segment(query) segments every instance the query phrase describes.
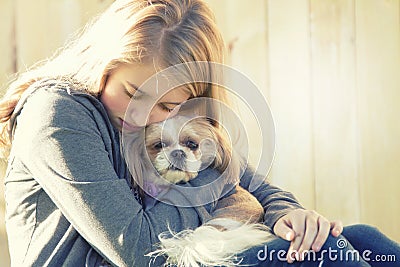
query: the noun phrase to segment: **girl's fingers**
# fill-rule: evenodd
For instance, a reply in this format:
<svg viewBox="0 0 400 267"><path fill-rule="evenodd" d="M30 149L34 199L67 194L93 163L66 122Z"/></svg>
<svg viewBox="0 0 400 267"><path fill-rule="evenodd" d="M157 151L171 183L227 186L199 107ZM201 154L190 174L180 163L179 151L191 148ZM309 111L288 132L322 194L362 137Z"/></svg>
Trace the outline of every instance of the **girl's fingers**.
<svg viewBox="0 0 400 267"><path fill-rule="evenodd" d="M299 256L299 260L304 260L305 253L310 250L312 245L313 245L314 241L318 235L320 230L319 225L319 218L324 218L314 211L309 211L307 212L306 221L306 225L305 234L300 247L298 251ZM328 225L327 233L329 233L329 227Z"/></svg>
<svg viewBox="0 0 400 267"><path fill-rule="evenodd" d="M329 235L330 229L330 222L325 218L321 216L318 219L318 225L319 227L318 234L315 239L314 242L311 247L313 251L319 252L327 239Z"/></svg>
<svg viewBox="0 0 400 267"><path fill-rule="evenodd" d="M294 212L290 213L291 215L289 219L292 226L293 232L294 230L295 235L294 239L292 241L288 251L287 260L290 263L294 262L296 259L299 260L299 256L298 251L303 241L304 235L305 237L306 217L306 213L302 210L297 211L299 212Z"/></svg>
<svg viewBox="0 0 400 267"><path fill-rule="evenodd" d="M287 223L284 218L284 217L277 221L277 222L274 227L274 234L288 241L292 241L295 235L293 229L292 231L291 225Z"/></svg>
<svg viewBox="0 0 400 267"><path fill-rule="evenodd" d="M292 263L297 260L298 261L304 260L303 254L311 249L314 251L319 252L326 241L330 233L335 237L339 236L343 230L343 226L341 221L334 221L330 222L325 218L314 211L298 209L300 210L294 210L289 213L278 220L274 227L274 233L278 236L288 241L291 241L286 258L289 263Z"/></svg>
<svg viewBox="0 0 400 267"><path fill-rule="evenodd" d="M342 233L343 229L343 225L341 221L333 221L330 223L331 233L334 237L337 237Z"/></svg>

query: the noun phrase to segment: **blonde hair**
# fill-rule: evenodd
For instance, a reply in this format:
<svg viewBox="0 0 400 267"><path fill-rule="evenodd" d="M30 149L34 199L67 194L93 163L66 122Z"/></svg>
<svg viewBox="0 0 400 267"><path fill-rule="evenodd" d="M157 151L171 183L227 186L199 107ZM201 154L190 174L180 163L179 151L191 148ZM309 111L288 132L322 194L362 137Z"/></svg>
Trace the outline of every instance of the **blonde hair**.
<svg viewBox="0 0 400 267"><path fill-rule="evenodd" d="M6 93L0 102L0 146L8 148L11 144L8 129L10 118L23 92L36 81L47 78L67 80L78 84L77 89L85 91L95 96L99 96L106 82L108 75L118 66L123 63L141 62L147 60L157 61L163 68L177 64L195 61L205 61L223 63L223 40L215 24L212 12L202 0L116 0L107 10L85 27L79 36L64 47L50 59L40 63L23 73L10 84ZM200 95L220 99L224 98L223 90L217 90L214 84L196 83L188 86L193 98ZM205 69L199 65L202 69L188 71L188 75L208 75L209 69Z"/></svg>

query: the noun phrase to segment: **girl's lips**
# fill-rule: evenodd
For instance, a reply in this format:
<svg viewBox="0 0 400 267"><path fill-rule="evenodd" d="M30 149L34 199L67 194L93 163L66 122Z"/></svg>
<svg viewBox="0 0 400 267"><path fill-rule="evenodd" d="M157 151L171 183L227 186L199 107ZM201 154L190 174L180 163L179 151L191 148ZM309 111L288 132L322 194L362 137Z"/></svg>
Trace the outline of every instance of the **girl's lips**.
<svg viewBox="0 0 400 267"><path fill-rule="evenodd" d="M128 131L129 132L136 132L143 128L142 127L136 126L135 126L127 122L122 119L119 119L121 124L121 128L124 130Z"/></svg>

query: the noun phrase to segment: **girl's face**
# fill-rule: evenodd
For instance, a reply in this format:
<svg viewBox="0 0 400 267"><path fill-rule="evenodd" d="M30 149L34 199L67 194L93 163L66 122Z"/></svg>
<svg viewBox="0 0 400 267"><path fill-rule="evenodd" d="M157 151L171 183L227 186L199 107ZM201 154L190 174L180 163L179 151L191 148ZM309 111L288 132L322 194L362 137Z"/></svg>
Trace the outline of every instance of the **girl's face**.
<svg viewBox="0 0 400 267"><path fill-rule="evenodd" d="M105 107L112 123L118 130L122 131L122 129L132 132L140 130L140 128L152 123L163 121L174 112L178 111L176 108L190 97L189 92L179 87L169 91L161 97L155 95L151 92L146 92L138 91L139 86L143 83L156 72L152 64L136 63L134 64L125 64L118 67L110 74L100 97L101 101ZM143 108L151 102L152 109ZM129 114L125 114L129 106ZM132 95L135 100L130 102Z"/></svg>

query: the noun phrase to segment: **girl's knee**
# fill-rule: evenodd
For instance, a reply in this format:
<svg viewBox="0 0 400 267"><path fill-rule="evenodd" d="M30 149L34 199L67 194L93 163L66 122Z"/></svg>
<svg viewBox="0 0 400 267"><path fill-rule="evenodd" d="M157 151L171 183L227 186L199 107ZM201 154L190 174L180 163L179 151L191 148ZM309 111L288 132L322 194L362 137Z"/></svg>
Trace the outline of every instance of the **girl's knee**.
<svg viewBox="0 0 400 267"><path fill-rule="evenodd" d="M319 253L320 259L323 259L325 264L322 266L369 266L363 259L359 252L353 246L344 235L340 235L336 237L329 235L324 245Z"/></svg>
<svg viewBox="0 0 400 267"><path fill-rule="evenodd" d="M360 235L375 233L380 233L379 229L377 227L366 224L353 224L355 225L351 225L344 227L343 232L344 235L348 233Z"/></svg>
<svg viewBox="0 0 400 267"><path fill-rule="evenodd" d="M349 243L345 236L341 235L340 235L337 237L335 237L330 234L329 235L322 248L329 249L330 247L331 251L333 249L340 249L347 248L349 245Z"/></svg>

